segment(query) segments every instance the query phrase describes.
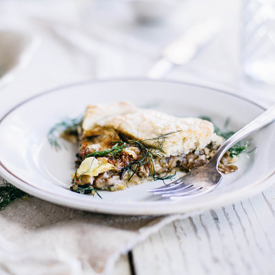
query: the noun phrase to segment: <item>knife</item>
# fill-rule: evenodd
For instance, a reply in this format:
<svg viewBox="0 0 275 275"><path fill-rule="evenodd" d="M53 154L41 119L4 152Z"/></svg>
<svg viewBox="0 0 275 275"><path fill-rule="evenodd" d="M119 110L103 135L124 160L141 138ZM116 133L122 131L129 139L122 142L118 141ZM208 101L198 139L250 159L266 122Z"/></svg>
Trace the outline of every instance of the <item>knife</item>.
<svg viewBox="0 0 275 275"><path fill-rule="evenodd" d="M195 56L200 48L212 39L214 35L218 32L220 28L220 24L219 20L215 19L211 19L202 23L202 22L191 27L185 34L169 44L165 47L162 53L162 57L151 69L147 74L147 78L156 79L164 77L173 67L186 64Z"/></svg>

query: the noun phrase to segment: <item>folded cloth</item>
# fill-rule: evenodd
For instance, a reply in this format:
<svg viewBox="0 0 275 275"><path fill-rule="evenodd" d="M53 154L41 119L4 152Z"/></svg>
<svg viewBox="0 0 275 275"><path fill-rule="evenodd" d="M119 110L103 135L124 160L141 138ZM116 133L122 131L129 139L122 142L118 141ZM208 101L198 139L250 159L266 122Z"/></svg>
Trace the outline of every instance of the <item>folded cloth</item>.
<svg viewBox="0 0 275 275"><path fill-rule="evenodd" d="M125 254L130 250L138 243L145 239L151 234L157 231L163 226L174 220L185 218L199 213L194 213L165 216L132 216L110 215L92 213L73 209L46 202L34 197L30 197L25 200L19 198L6 207L4 211L0 212L0 274L14 274L27 275L31 274L42 275L47 274L56 275L65 274L69 275L80 274L113 274L115 264L121 254Z"/></svg>

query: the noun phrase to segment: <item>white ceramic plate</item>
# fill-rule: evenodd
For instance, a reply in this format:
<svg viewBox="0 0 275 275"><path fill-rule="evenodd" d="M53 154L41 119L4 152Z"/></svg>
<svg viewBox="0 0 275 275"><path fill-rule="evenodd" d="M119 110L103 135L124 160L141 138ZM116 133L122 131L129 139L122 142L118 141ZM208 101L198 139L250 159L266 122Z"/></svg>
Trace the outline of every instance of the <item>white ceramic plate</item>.
<svg viewBox="0 0 275 275"><path fill-rule="evenodd" d="M239 168L237 172L224 176L223 182L211 193L182 201L172 201L147 194L146 189L163 185L162 181L144 183L126 190L115 192L100 191L102 198L74 193L68 190L71 180L71 175L74 171L74 164L76 149L73 145L66 143L67 148L57 152L48 144L47 134L51 127L65 118L74 118L84 113L87 104L100 104L129 100L138 106L155 105L155 109L177 116L192 116L196 117L206 115L210 117L220 126L224 123L227 117L231 118L230 127L235 130L246 124L264 111L259 105L228 93L205 87L188 84L162 81L136 80L117 80L110 81L88 82L69 86L46 92L21 103L6 115L0 122L0 172L2 176L19 188L35 196L54 203L95 212L137 215L177 213L195 210L207 209L231 203L251 196L270 186L275 180L273 176L275 169L274 163L275 149L273 142L275 138L274 124L272 124L259 131L251 136L251 148L258 147L253 153L242 155L237 164Z"/></svg>

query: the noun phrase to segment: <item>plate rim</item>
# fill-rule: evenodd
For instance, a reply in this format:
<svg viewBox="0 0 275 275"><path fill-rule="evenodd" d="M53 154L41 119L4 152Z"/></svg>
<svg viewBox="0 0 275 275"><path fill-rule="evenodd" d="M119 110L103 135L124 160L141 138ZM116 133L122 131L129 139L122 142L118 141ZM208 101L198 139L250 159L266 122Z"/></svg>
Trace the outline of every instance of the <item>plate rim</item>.
<svg viewBox="0 0 275 275"><path fill-rule="evenodd" d="M174 80L159 79L139 78L107 78L105 79L96 79L81 81L70 83L63 85L58 86L52 89L46 90L25 99L13 107L0 118L0 123L4 120L6 116L7 116L16 109L22 105L34 99L53 92L71 87L88 84L90 83L93 84L110 82L129 81L140 81L157 82L161 82L179 84L190 85L192 86L204 88L216 91L233 96L248 102L264 110L265 112L266 108L264 106L254 101L229 91L223 90L219 88L209 86L202 84L198 84L191 82L180 81Z"/></svg>
<svg viewBox="0 0 275 275"><path fill-rule="evenodd" d="M235 202L252 196L264 190L274 183L272 180L275 176L275 170L269 175L248 187L242 189L242 192L234 192L224 200L221 203L220 198L225 198L226 194L213 202L213 200L210 204L204 201L200 202L197 207L190 207L190 210L185 206L184 211L180 211L180 201L174 202L170 202L166 209L161 209L161 211L157 208L147 210L148 203L144 203L144 205L140 205L134 209L131 207L124 207L128 204L124 203L116 204L116 208L112 209L111 205L113 202L106 202L97 201L95 205L86 203L80 200L70 201L71 204L68 204L68 197L41 189L21 179L7 168L5 166L0 159L0 175L7 179L17 187L43 200L69 207L100 213L111 214L134 215L158 215L178 213L182 213L188 211L206 210L211 208L223 206L227 204L231 204ZM193 86L213 90L221 93L226 94L245 101L258 107L264 111L266 108L254 101L228 91L206 85L180 81L168 80L159 80L143 78L110 78L102 80L98 79L76 82L70 84L64 85L39 93L20 102L3 115L0 121L0 125L6 117L21 106L39 97L61 90L78 86L90 84L117 82L128 82L132 81L149 82L159 82L170 83ZM250 188L249 192L245 192L243 191ZM237 194L239 195L232 197L232 196ZM154 205L158 205L156 201ZM136 204L132 203L128 206Z"/></svg>

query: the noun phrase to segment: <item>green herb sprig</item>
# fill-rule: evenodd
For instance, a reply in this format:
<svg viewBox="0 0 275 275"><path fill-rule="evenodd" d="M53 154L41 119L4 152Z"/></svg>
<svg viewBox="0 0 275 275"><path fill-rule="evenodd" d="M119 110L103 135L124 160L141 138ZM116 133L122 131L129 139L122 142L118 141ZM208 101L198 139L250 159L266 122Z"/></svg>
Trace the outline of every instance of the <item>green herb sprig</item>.
<svg viewBox="0 0 275 275"><path fill-rule="evenodd" d="M54 125L50 130L48 133L47 137L50 144L56 151L60 150L62 147L62 145L66 148L64 144L63 142L62 144L60 137L61 133L65 132L69 134L77 134L77 127L81 122L83 120L83 116L80 117L72 119L66 119L63 121Z"/></svg>
<svg viewBox="0 0 275 275"><path fill-rule="evenodd" d="M165 185L165 181L164 180L170 179L171 181L173 177L175 177L177 172L175 170L174 174L169 175L162 177L155 177L154 180L162 180Z"/></svg>
<svg viewBox="0 0 275 275"><path fill-rule="evenodd" d="M175 133L181 132L183 130L177 130L179 131L168 132L170 133L163 134L154 138L153 138L142 140L142 144L143 143L146 141L154 141L154 142L150 147L152 154L154 150L164 153L163 149L164 143L166 139L166 138Z"/></svg>
<svg viewBox="0 0 275 275"><path fill-rule="evenodd" d="M82 185L75 185L71 187L70 190L77 193L84 194L94 194L92 195L96 194L102 199L101 195L100 195L96 189L91 186L85 187L80 186Z"/></svg>
<svg viewBox="0 0 275 275"><path fill-rule="evenodd" d="M236 133L236 132L228 130L228 126L230 122L230 118L227 118L224 125L223 129L221 129L215 124L213 122L210 118L206 116L204 116L200 117L200 118L208 121L214 124L214 131L217 135L222 137L226 140ZM244 144L243 144L240 142L238 142L232 147L228 150L230 152L230 156L232 157L240 155L242 153L247 152L247 149L249 145L249 142L247 142ZM254 149L251 151L252 152Z"/></svg>
<svg viewBox="0 0 275 275"><path fill-rule="evenodd" d="M7 205L14 200L18 198L22 198L29 195L20 190L9 183L5 180L3 180L3 184L0 185L0 211L4 210Z"/></svg>
<svg viewBox="0 0 275 275"><path fill-rule="evenodd" d="M127 143L129 144L133 144L140 148L140 149L142 153L142 157L141 159L137 161L137 160L132 161L123 169L128 170L128 183L136 173L139 167L140 167L148 163L151 165L150 176L152 176L153 180L161 180L170 179L175 175L172 175L164 177L158 177L156 176L154 160L153 156L153 152L157 151L162 152L163 152L163 145L167 137L174 133L178 132L180 131L174 131L176 132L172 132L150 139L143 140L137 141L139 140L128 140ZM157 142L152 145L148 146L150 145L144 143L144 141L148 141L149 140L153 140ZM114 141L114 143L119 144L125 144L125 142Z"/></svg>
<svg viewBox="0 0 275 275"><path fill-rule="evenodd" d="M153 152L158 151L163 153L163 145L167 137L174 133L180 132L178 131L173 132L167 133L151 139L141 140L127 140L127 142L121 141L111 141L115 145L110 149L101 151L97 151L87 154L84 158L91 157L95 157L114 156L119 155L128 145L132 144L138 147L141 151L142 156L140 160L134 160L129 163L123 170L128 171L128 183L136 173L138 168L150 162L151 167L150 174L155 181L160 179L164 180L172 177L175 175L171 175L167 177L156 177L155 167L154 163ZM151 145L145 144L144 142L151 140L156 141Z"/></svg>
<svg viewBox="0 0 275 275"><path fill-rule="evenodd" d="M100 151L96 151L92 153L87 154L85 157L85 158L93 156L95 157L112 156L113 156L117 154L122 152L121 151L127 147L125 142L124 141L120 147L118 143L114 145L111 149Z"/></svg>

